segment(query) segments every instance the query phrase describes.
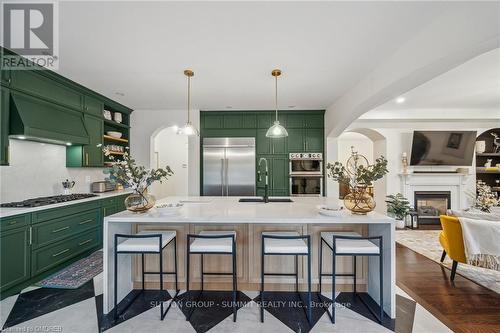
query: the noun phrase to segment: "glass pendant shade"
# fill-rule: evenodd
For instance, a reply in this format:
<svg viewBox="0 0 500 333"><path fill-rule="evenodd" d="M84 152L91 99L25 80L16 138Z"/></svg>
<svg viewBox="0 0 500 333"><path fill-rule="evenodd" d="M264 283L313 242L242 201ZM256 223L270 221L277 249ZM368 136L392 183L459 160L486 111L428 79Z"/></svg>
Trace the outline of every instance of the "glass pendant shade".
<svg viewBox="0 0 500 333"><path fill-rule="evenodd" d="M281 125L280 125L279 121L276 120L272 126L270 127L266 133L266 137L273 138L280 138L287 137L288 135L288 133L286 129Z"/></svg>
<svg viewBox="0 0 500 333"><path fill-rule="evenodd" d="M199 136L199 132L197 128L190 122L189 121L186 125L181 128L180 128L178 133L183 135L190 136L195 136L193 135Z"/></svg>

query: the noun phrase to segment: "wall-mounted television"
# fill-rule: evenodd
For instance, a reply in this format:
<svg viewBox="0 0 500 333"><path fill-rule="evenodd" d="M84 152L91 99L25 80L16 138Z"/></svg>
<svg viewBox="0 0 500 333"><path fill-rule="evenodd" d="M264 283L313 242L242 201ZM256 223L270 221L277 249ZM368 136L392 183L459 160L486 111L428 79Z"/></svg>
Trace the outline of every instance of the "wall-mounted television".
<svg viewBox="0 0 500 333"><path fill-rule="evenodd" d="M471 166L474 152L476 136L476 131L414 131L412 144L410 165L417 166L435 166L439 165L446 166Z"/></svg>

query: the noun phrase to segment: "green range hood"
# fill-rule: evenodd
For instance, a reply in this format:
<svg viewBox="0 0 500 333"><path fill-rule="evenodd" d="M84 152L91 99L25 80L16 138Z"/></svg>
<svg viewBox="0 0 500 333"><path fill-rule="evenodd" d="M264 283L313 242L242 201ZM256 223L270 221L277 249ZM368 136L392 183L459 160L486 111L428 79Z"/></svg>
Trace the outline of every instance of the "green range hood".
<svg viewBox="0 0 500 333"><path fill-rule="evenodd" d="M13 138L22 138L27 140L59 144L74 145L80 145L89 144L89 137L84 125L82 113L35 98L22 94L11 92L10 109L10 136Z"/></svg>

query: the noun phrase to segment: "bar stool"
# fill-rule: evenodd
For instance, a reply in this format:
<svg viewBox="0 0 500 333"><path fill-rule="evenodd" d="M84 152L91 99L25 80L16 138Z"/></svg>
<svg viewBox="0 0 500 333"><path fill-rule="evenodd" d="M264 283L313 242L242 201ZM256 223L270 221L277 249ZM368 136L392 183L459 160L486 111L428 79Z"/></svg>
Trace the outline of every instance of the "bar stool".
<svg viewBox="0 0 500 333"><path fill-rule="evenodd" d="M366 303L360 296L360 300L377 319L381 323L384 315L383 308L383 241L382 236L368 237L364 237L357 233L353 232L321 232L321 237L319 259L319 292L321 293L323 276L331 276L332 280L332 297L333 305L331 314L327 308L327 312L331 319L332 323L335 323L335 289L337 276L353 276L353 286L354 294L357 295L356 288L356 256L378 256L380 268L380 284L379 288L380 294L380 311L377 315ZM336 256L353 256L353 273L341 274L336 274ZM326 244L332 252L332 273L323 273L322 269L323 263L323 245ZM379 240L378 246L370 240Z"/></svg>
<svg viewBox="0 0 500 333"><path fill-rule="evenodd" d="M295 289L298 294L298 256L307 256L308 276L308 290L306 316L309 323L312 324L312 306L311 283L311 243L309 235L301 235L297 232L262 232L261 253L261 293L260 297L261 301L260 308L261 322L264 322L264 279L266 275L281 276L295 276ZM291 255L295 256L295 273L266 273L264 269L265 267L265 256L269 255Z"/></svg>
<svg viewBox="0 0 500 333"><path fill-rule="evenodd" d="M232 296L233 300L233 321L236 322L237 310L236 302L237 290L236 242L236 231L203 231L198 234L187 234L187 275L186 289L188 293L190 290L190 254L200 254L201 276L201 293L204 289L204 275L231 275L233 282ZM232 257L232 273L218 272L204 272L204 254L231 255ZM189 320L195 309L194 306L185 319Z"/></svg>
<svg viewBox="0 0 500 333"><path fill-rule="evenodd" d="M176 231L143 231L133 235L125 234L115 234L114 251L115 251L114 260L114 316L115 320L119 316L118 312L117 303L118 263L118 254L141 254L142 270L142 288L126 306L120 313L124 313L140 294L144 293L145 287L145 274L157 274L160 278L160 290L163 291L163 274L175 275L175 286L176 292L173 298L165 312L163 311L164 307L162 301L160 301L160 308L161 320L163 320L177 296L179 291L178 287L177 262ZM163 267L162 252L172 241L174 248L174 272L164 272ZM159 272L147 272L144 270L145 266L144 254L159 254ZM118 243L118 238L127 238L124 242Z"/></svg>

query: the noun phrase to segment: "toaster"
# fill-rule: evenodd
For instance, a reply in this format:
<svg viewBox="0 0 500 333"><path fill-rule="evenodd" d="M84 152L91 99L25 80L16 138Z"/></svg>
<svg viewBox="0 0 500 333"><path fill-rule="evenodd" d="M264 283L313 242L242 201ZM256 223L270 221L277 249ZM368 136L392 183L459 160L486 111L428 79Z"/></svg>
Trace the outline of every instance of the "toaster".
<svg viewBox="0 0 500 333"><path fill-rule="evenodd" d="M116 190L116 185L108 181L99 181L97 182L93 182L91 185L91 191L94 193L101 193L105 192L112 191Z"/></svg>

